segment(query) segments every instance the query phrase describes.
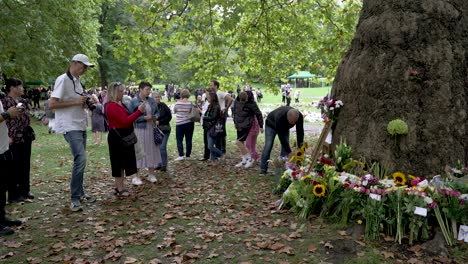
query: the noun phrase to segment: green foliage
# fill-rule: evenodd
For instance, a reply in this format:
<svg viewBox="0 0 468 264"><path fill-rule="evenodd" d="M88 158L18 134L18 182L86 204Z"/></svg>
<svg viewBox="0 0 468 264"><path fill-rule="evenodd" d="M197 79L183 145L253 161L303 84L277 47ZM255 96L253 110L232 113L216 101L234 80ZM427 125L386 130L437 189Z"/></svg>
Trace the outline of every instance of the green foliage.
<svg viewBox="0 0 468 264"><path fill-rule="evenodd" d="M347 164L350 162L352 162L352 158L351 154L352 154L352 147L347 145L345 140L341 139L340 144L336 146L335 152L334 154L336 167L338 171L342 171L345 164Z"/></svg>
<svg viewBox="0 0 468 264"><path fill-rule="evenodd" d="M6 0L0 2L2 13L0 27L1 36L0 45L0 72L8 77L18 77L26 81L31 80L41 80L47 82L53 81L56 77L67 69L71 57L77 53L85 53L91 58L96 58L96 43L98 43L98 30L99 24L96 18L100 10L99 5L101 0L83 1L58 0L52 1L36 1L28 0L20 1Z"/></svg>
<svg viewBox="0 0 468 264"><path fill-rule="evenodd" d="M404 135L408 134L408 126L406 122L400 119L397 119L390 121L387 126L387 131L390 135L396 137L394 136Z"/></svg>

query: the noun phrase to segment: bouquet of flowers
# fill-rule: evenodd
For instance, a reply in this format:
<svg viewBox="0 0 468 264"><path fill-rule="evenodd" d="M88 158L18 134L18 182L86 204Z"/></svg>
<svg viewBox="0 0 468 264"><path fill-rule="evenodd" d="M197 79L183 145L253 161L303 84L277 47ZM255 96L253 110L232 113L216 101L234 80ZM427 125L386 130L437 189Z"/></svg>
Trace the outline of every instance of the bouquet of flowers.
<svg viewBox="0 0 468 264"><path fill-rule="evenodd" d="M335 122L339 111L343 105L343 103L341 100L337 100L330 98L327 94L323 99L319 101L317 108L321 109L322 113L322 118L324 122Z"/></svg>

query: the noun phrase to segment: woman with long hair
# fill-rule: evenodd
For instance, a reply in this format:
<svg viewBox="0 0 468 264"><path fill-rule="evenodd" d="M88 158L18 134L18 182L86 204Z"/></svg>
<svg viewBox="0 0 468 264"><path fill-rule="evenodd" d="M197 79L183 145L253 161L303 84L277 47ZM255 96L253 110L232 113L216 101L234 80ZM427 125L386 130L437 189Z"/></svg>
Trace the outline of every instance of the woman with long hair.
<svg viewBox="0 0 468 264"><path fill-rule="evenodd" d="M167 152L167 144L171 131L170 121L172 120L172 116L170 108L163 102L161 100L161 95L158 93L153 93L153 97L155 100L159 111L159 115L157 118L156 123L159 129L164 133L164 137L162 142L159 146L161 155L161 162L156 169L158 170L165 171L167 170L168 161Z"/></svg>
<svg viewBox="0 0 468 264"><path fill-rule="evenodd" d="M218 135L213 134L215 133L210 133L210 129L211 130L215 129L215 126L218 120L221 116L221 111L218 99L216 93L211 90L207 93L207 99L209 104L208 108L203 117L203 128L207 131L207 135L208 147L210 150L210 159L213 163L218 157L220 160L224 160L224 156L223 152L219 149L215 147L215 143L217 139Z"/></svg>
<svg viewBox="0 0 468 264"><path fill-rule="evenodd" d="M30 119L28 106L21 97L24 93L23 83L20 79L14 78L6 79L5 88L7 95L2 101L5 110L7 110L11 107L16 107L22 109L22 113L17 118L7 120L6 124L8 128L8 133L10 140L10 150L13 155L13 168L16 168L15 177L11 178L12 181L8 183L8 200L11 202L19 202L28 199L34 199L34 197L30 191L30 165L32 142L34 139L34 133L30 125Z"/></svg>
<svg viewBox="0 0 468 264"><path fill-rule="evenodd" d="M125 86L119 83L112 83L109 88L105 107L105 111L108 122L109 130L108 139L109 151L112 174L115 180L115 194L118 196L129 196L129 193L124 184L124 176L133 176L137 174L137 166L134 145L126 146L123 143L122 138L127 136L134 132L133 124L138 117L142 115L145 110L145 103L140 104L137 111L132 114L126 109L122 102L123 94L124 96Z"/></svg>

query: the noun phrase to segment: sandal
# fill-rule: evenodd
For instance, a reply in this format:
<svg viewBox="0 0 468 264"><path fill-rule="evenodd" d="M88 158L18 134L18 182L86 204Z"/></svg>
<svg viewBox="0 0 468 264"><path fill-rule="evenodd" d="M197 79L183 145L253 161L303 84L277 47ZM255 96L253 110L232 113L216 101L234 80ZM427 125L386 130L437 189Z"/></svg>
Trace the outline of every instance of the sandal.
<svg viewBox="0 0 468 264"><path fill-rule="evenodd" d="M129 191L126 189L121 190L119 191L116 187L115 189L115 195L119 197L129 197L130 195Z"/></svg>

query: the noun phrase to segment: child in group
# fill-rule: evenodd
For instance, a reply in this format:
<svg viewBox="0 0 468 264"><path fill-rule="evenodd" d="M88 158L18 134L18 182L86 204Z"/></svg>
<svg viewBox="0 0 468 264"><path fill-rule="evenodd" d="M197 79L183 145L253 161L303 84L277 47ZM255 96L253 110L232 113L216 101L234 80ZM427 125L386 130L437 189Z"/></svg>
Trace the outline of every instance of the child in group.
<svg viewBox="0 0 468 264"><path fill-rule="evenodd" d="M236 144L241 152L242 160L234 166L238 168L240 167L247 168L252 166L254 162L251 154L245 145L245 142L251 129L253 123L253 119L256 118L261 131L263 134L263 117L261 112L257 104L253 101L248 101L249 97L248 93L252 93L249 91L247 92L241 92L237 98L234 107L233 111L234 115L234 121L235 127L237 131L237 137Z"/></svg>
<svg viewBox="0 0 468 264"><path fill-rule="evenodd" d="M256 149L257 142L257 138L260 131L260 127L257 118L253 118L252 122L252 126L250 130L245 143L247 148L251 155L251 158L255 161L253 162L258 162L260 156ZM248 96L248 102L252 102L256 104L254 96L254 94L250 92L247 92ZM260 97L257 96L257 101Z"/></svg>

